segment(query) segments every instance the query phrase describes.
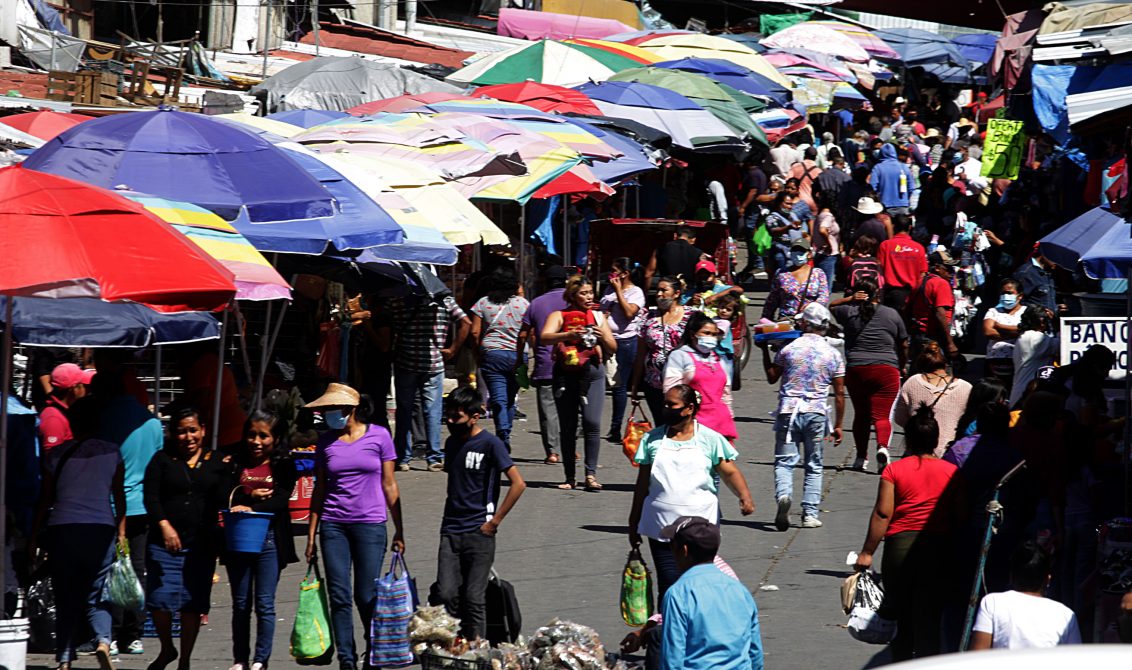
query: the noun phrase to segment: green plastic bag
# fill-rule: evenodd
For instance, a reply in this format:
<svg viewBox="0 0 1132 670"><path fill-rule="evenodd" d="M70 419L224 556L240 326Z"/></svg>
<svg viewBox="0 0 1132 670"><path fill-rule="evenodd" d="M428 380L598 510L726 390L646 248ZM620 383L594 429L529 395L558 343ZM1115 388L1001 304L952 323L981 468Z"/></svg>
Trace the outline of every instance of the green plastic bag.
<svg viewBox="0 0 1132 670"><path fill-rule="evenodd" d="M143 610L145 605L145 593L129 559L129 545L119 544L116 549L116 557L102 588L101 597L102 601L113 605L127 611L139 612Z"/></svg>
<svg viewBox="0 0 1132 670"><path fill-rule="evenodd" d="M642 626L646 623L653 612L652 577L638 549L634 548L630 552L622 576L622 581L620 601L622 617L626 624L636 627Z"/></svg>
<svg viewBox="0 0 1132 670"><path fill-rule="evenodd" d="M316 562L312 562L300 586L299 600L290 642L290 652L299 664L327 665L331 662L333 655L333 635L330 623L328 602L326 592L321 583L321 578Z"/></svg>
<svg viewBox="0 0 1132 670"><path fill-rule="evenodd" d="M757 226L753 236L756 253L761 256L770 250L773 245L773 239L768 230L765 222L760 221Z"/></svg>

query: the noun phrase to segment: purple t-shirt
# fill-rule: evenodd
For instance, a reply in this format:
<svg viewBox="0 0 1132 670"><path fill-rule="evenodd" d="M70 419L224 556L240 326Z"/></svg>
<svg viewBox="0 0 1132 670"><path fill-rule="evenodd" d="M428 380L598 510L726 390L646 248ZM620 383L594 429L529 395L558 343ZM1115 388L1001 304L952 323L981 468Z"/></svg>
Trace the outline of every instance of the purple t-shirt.
<svg viewBox="0 0 1132 670"><path fill-rule="evenodd" d="M553 364L552 357L553 347L549 345L541 345L540 340L542 331L549 316L556 311L566 310L568 306L563 296L565 289L560 288L551 290L533 300L523 319L524 326L530 325L533 329L536 349L534 371L530 378L536 380L544 380L553 378Z"/></svg>
<svg viewBox="0 0 1132 670"><path fill-rule="evenodd" d="M333 434L327 434L321 437L316 445L315 460L316 468L324 470L326 474L326 493L320 519L324 521L347 523L383 523L387 517L386 502L382 485L383 462L396 460L396 451L388 429L371 423L365 435L351 444L334 438Z"/></svg>

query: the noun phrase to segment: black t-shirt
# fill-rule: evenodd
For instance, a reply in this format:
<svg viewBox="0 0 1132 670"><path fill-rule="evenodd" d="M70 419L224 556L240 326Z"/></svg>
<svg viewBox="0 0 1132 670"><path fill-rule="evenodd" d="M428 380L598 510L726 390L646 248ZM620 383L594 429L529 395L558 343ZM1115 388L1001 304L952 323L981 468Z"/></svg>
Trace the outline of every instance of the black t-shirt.
<svg viewBox="0 0 1132 670"><path fill-rule="evenodd" d="M475 531L492 518L496 510L500 489L500 474L512 467L513 463L502 441L490 432L485 430L466 440L450 436L445 445L445 468L448 474L447 496L440 534L461 534Z"/></svg>
<svg viewBox="0 0 1132 670"><path fill-rule="evenodd" d="M853 238L855 240L863 235L868 235L877 240L878 244L888 239L886 226L878 219L874 218L870 218L861 222L855 229Z"/></svg>
<svg viewBox="0 0 1132 670"><path fill-rule="evenodd" d="M856 304L835 306L831 310L832 314L844 330L846 345L847 366L882 365L898 366L897 345L908 338L905 322L897 311L883 305L877 305L874 317L865 323L860 314L860 306Z"/></svg>
<svg viewBox="0 0 1132 670"><path fill-rule="evenodd" d="M695 268L703 252L695 246L683 239L676 239L661 246L657 255L657 261L658 277L681 275L687 284L694 282L695 274Z"/></svg>

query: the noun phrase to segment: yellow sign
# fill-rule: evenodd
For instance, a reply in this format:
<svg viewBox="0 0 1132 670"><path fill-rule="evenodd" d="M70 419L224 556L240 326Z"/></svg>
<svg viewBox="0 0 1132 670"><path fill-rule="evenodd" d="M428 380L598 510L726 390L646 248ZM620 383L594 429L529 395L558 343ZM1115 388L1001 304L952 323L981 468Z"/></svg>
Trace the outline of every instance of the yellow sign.
<svg viewBox="0 0 1132 670"><path fill-rule="evenodd" d="M1022 130L1023 122L998 118L989 119L983 150L981 176L993 179L1001 179L1016 180L1023 160L1025 136Z"/></svg>

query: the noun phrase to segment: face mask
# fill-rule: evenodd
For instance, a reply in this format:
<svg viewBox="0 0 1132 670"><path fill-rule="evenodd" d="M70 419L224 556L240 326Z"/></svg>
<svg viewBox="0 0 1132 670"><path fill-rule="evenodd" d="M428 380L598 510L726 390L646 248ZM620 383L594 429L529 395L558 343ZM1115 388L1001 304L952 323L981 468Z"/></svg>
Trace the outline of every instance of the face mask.
<svg viewBox="0 0 1132 670"><path fill-rule="evenodd" d="M718 339L713 336L701 336L697 338L695 346L701 353L708 353L714 350L718 345Z"/></svg>
<svg viewBox="0 0 1132 670"><path fill-rule="evenodd" d="M673 409L665 408L662 414L664 425L672 426L681 424L687 418L683 414L683 408L679 409Z"/></svg>
<svg viewBox="0 0 1132 670"><path fill-rule="evenodd" d="M447 426L451 434L456 437L463 437L470 434L472 426L467 423L456 423L448 422Z"/></svg>
<svg viewBox="0 0 1132 670"><path fill-rule="evenodd" d="M714 282L710 280L706 280L699 283L699 288L701 292L706 291L711 291L714 287Z"/></svg>
<svg viewBox="0 0 1132 670"><path fill-rule="evenodd" d="M1000 296L1000 300L998 307L1009 310L1014 308L1017 304L1018 300L1018 296L1015 294L1003 294Z"/></svg>
<svg viewBox="0 0 1132 670"><path fill-rule="evenodd" d="M323 413L323 420L330 429L336 430L340 430L346 427L347 423L347 417L343 410L335 409Z"/></svg>
<svg viewBox="0 0 1132 670"><path fill-rule="evenodd" d="M808 260L808 254L804 253L791 253L790 258L791 265L796 268L800 267L806 264Z"/></svg>
<svg viewBox="0 0 1132 670"><path fill-rule="evenodd" d="M672 307L675 302L673 298L662 298L658 297L656 301L658 309L663 312L667 312Z"/></svg>

